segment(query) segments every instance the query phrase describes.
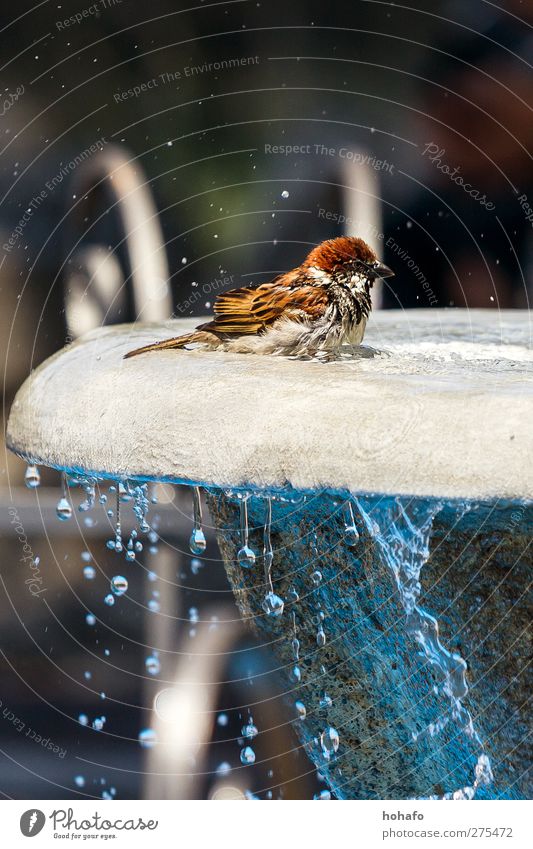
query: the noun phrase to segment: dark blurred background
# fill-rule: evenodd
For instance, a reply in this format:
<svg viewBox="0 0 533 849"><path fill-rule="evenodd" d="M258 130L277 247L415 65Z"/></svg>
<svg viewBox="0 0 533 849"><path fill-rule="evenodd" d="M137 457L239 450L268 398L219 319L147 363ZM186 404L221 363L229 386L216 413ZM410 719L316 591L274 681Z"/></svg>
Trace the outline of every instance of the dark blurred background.
<svg viewBox="0 0 533 849"><path fill-rule="evenodd" d="M0 351L6 412L18 387L30 370L73 338L65 317L65 295L82 246L97 246L117 258L123 272L124 294L112 316L112 321L142 320L128 286L131 267L108 179L79 192L81 170L102 153L119 150L151 192L160 215L176 317L207 314L218 291L268 278L299 263L312 244L344 232L357 233L376 245L397 275L383 294L383 308L529 308L533 254L532 86L533 10L532 0L507 0L498 6L485 0L414 0L405 6L376 0L191 2L110 0L45 3L4 4L0 12L2 89L0 108ZM24 587L13 580L18 548L9 525L8 506L22 501L23 463L4 452L1 494L1 572L7 592L0 606L1 699L14 713L74 747L92 746L61 718L65 712L75 718L86 704L77 684L87 664L83 613L55 566L58 617L78 636L67 644L49 620L29 615ZM19 737L0 716L0 739L5 756L0 771L0 792L19 797L64 796L73 786L74 765L52 771L49 755L41 770L30 750L16 767ZM36 551L60 551L74 583L82 581L79 539L48 540L28 504L28 534ZM187 584L187 607L198 606L197 591L209 589L210 601L228 595L220 563L205 584L205 569ZM117 700L140 704L142 687L135 677L111 675ZM57 499L57 474L43 473L47 516ZM124 733L135 738L142 720L133 708L124 712ZM130 776L122 785L122 795L140 795L140 779ZM186 550L186 534L168 528L170 545ZM136 640L144 626L141 612L128 623ZM177 560L175 575L187 574L191 564ZM137 748L131 762L134 776L141 757ZM100 666L102 688L111 686ZM123 654L136 669L135 653Z"/></svg>

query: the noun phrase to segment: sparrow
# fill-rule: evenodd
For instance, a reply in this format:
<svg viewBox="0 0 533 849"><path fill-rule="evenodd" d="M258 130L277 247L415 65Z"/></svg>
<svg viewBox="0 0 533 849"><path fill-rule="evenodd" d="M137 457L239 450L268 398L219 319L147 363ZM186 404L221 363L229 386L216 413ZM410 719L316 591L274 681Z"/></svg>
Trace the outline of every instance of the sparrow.
<svg viewBox="0 0 533 849"><path fill-rule="evenodd" d="M242 353L268 354L301 357L315 356L338 351L343 344L360 345L371 309L371 290L375 280L393 276L393 272L379 261L374 251L360 238L343 236L325 241L313 248L300 266L268 282L230 290L219 295L214 303L214 319L199 326L191 333L145 346L127 353L126 358L154 351L186 348L190 346Z"/></svg>

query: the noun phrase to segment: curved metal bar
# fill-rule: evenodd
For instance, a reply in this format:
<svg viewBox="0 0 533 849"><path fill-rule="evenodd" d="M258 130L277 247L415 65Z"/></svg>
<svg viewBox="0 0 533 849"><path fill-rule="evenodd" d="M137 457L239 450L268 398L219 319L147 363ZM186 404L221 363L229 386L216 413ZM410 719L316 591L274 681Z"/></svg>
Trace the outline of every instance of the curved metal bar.
<svg viewBox="0 0 533 849"><path fill-rule="evenodd" d="M79 166L70 186L77 196L85 196L101 183L115 198L114 206L123 230L131 277L132 299L136 318L146 321L162 321L172 314L172 298L168 280L169 274L164 241L156 207L146 178L138 161L133 162L120 148L109 146ZM91 246L77 251L67 271L65 305L69 332L74 336L90 322L97 325L114 323L117 314L125 303L124 280L116 274L118 262L114 254L109 254L107 247ZM95 261L104 249L109 258L107 262ZM85 290L79 288L82 280L86 281Z"/></svg>

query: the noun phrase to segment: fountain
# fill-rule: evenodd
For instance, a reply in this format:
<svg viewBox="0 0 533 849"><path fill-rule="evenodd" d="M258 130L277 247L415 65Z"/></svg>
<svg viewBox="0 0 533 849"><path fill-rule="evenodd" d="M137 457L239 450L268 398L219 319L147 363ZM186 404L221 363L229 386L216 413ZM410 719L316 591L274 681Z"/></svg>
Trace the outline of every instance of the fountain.
<svg viewBox="0 0 533 849"><path fill-rule="evenodd" d="M531 537L533 489L526 458L531 455L532 382L529 317L526 313L422 309L413 313L380 313L373 317L362 349L347 350L334 362L298 361L214 352L164 352L124 361L127 350L190 329L186 320L99 328L52 357L29 377L14 401L8 427L8 446L29 463L28 486L38 484L38 465L48 465L66 474L60 519L68 520L68 485L73 477L85 487L87 508L92 504L95 483L110 482L117 498L116 533L108 544L123 559L108 600L118 603L143 534L151 532L146 481L190 484L194 506L190 551L201 554L205 547L199 491L203 487L241 617L271 650L282 682L288 718L302 746L338 798L528 798L527 763L528 640L527 635L528 545ZM121 487L132 501L139 534L124 540L119 515ZM253 732L240 753L243 765L254 762Z"/></svg>

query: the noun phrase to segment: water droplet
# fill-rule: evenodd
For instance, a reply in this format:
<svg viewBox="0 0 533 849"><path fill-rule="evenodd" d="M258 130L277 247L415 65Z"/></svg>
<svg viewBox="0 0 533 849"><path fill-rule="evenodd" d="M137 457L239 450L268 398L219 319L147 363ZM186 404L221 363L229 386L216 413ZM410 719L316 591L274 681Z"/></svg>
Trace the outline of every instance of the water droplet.
<svg viewBox="0 0 533 849"><path fill-rule="evenodd" d="M130 549L126 551L126 555L125 556L127 561L132 563L135 559L135 551Z"/></svg>
<svg viewBox="0 0 533 849"><path fill-rule="evenodd" d="M84 577L88 580L92 580L95 578L96 572L94 568L90 565L84 567L83 572Z"/></svg>
<svg viewBox="0 0 533 849"><path fill-rule="evenodd" d="M290 677L293 682L298 683L301 681L301 671L298 665L295 665L292 669L290 673Z"/></svg>
<svg viewBox="0 0 533 849"><path fill-rule="evenodd" d="M144 748L153 748L157 742L157 737L156 733L153 729L148 728L141 730L138 736L139 744Z"/></svg>
<svg viewBox="0 0 533 849"><path fill-rule="evenodd" d="M247 724L241 728L241 732L243 737L247 739L252 739L258 735L258 729L254 724L252 718L250 718Z"/></svg>
<svg viewBox="0 0 533 849"><path fill-rule="evenodd" d="M253 550L249 546L245 545L238 552L237 556L239 564L244 568L252 568L254 565L256 560L256 556Z"/></svg>
<svg viewBox="0 0 533 849"><path fill-rule="evenodd" d="M88 551L83 551L81 554L81 558L83 561L89 563L92 558L92 554Z"/></svg>
<svg viewBox="0 0 533 849"><path fill-rule="evenodd" d="M99 731L103 729L105 722L105 718L101 717L99 718L95 718L93 721L92 725L93 729Z"/></svg>
<svg viewBox="0 0 533 849"><path fill-rule="evenodd" d="M340 741L338 732L334 727L329 726L320 734L320 744L324 755L327 759L338 750Z"/></svg>
<svg viewBox="0 0 533 849"><path fill-rule="evenodd" d="M152 599L148 602L148 607L151 612L155 612L156 613L160 611L160 605L156 600Z"/></svg>
<svg viewBox="0 0 533 849"><path fill-rule="evenodd" d="M74 778L74 781L77 787L82 788L85 786L85 779L83 776L79 775Z"/></svg>
<svg viewBox="0 0 533 849"><path fill-rule="evenodd" d="M287 190L283 190L281 193L281 197L284 199L285 199L289 198L289 193Z"/></svg>
<svg viewBox="0 0 533 849"><path fill-rule="evenodd" d="M108 606L113 606L115 602L115 600L114 595L110 594L108 594L104 599L105 604Z"/></svg>
<svg viewBox="0 0 533 849"><path fill-rule="evenodd" d="M353 548L359 543L359 533L356 526L352 504L349 500L344 507L344 514L345 526L344 533L347 546Z"/></svg>
<svg viewBox="0 0 533 849"><path fill-rule="evenodd" d="M216 767L216 774L221 777L226 776L231 772L231 765L225 761L221 763Z"/></svg>
<svg viewBox="0 0 533 849"><path fill-rule="evenodd" d="M241 762L245 765L249 765L255 763L256 756L254 750L249 746L245 746L247 747L243 748L240 754L240 758Z"/></svg>
<svg viewBox="0 0 533 849"><path fill-rule="evenodd" d="M120 575L115 575L111 580L110 585L112 593L117 596L120 596L127 592L128 588L128 582L126 578Z"/></svg>
<svg viewBox="0 0 533 849"><path fill-rule="evenodd" d="M159 658L153 655L151 655L146 658L145 662L145 666L147 671L150 675L156 675L160 673L161 666Z"/></svg>
<svg viewBox="0 0 533 849"><path fill-rule="evenodd" d="M115 539L110 539L106 541L106 547L110 550L115 550L116 544L116 543Z"/></svg>
<svg viewBox="0 0 533 849"><path fill-rule="evenodd" d="M284 608L284 601L277 595L273 592L269 592L265 597L262 604L262 608L267 615L271 617L277 617L282 615Z"/></svg>
<svg viewBox="0 0 533 849"><path fill-rule="evenodd" d="M326 643L326 637L325 633L323 629L319 629L316 635L316 642L319 647L324 647Z"/></svg>
<svg viewBox="0 0 533 849"><path fill-rule="evenodd" d="M222 727L226 727L228 725L229 719L227 714L223 713L222 713L218 715L217 720L217 724Z"/></svg>
<svg viewBox="0 0 533 849"><path fill-rule="evenodd" d="M66 498L62 497L58 502L56 508L56 514L59 520L64 521L69 520L72 516L72 508L70 504Z"/></svg>
<svg viewBox="0 0 533 849"><path fill-rule="evenodd" d="M353 548L358 544L359 540L359 533L355 525L347 525L345 528L345 541L348 547Z"/></svg>
<svg viewBox="0 0 533 849"><path fill-rule="evenodd" d="M325 789L313 795L313 799L316 800L331 800L331 792Z"/></svg>
<svg viewBox="0 0 533 849"><path fill-rule="evenodd" d="M306 717L306 709L305 704L301 701L299 700L295 702L295 707L297 714L298 718L303 721Z"/></svg>
<svg viewBox="0 0 533 849"><path fill-rule="evenodd" d="M321 708L329 708L332 706L333 702L330 696L325 692L320 700L319 704Z"/></svg>
<svg viewBox="0 0 533 849"><path fill-rule="evenodd" d="M315 570L311 575L311 579L313 584L317 586L321 583L322 579L322 574L319 570Z"/></svg>
<svg viewBox="0 0 533 849"><path fill-rule="evenodd" d="M37 466L33 465L28 465L26 470L24 479L26 487L31 489L36 488L40 485L40 474Z"/></svg>
<svg viewBox="0 0 533 849"><path fill-rule="evenodd" d="M88 613L85 618L86 622L89 626L94 626L96 623L96 618L93 613Z"/></svg>
<svg viewBox="0 0 533 849"><path fill-rule="evenodd" d="M200 528L195 528L192 532L189 542L189 547L192 554L198 555L203 553L206 549L206 539L203 530Z"/></svg>
<svg viewBox="0 0 533 849"><path fill-rule="evenodd" d="M87 715L85 714L80 714L78 717L78 721L81 725L86 726L88 725L89 720Z"/></svg>

